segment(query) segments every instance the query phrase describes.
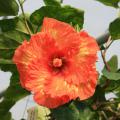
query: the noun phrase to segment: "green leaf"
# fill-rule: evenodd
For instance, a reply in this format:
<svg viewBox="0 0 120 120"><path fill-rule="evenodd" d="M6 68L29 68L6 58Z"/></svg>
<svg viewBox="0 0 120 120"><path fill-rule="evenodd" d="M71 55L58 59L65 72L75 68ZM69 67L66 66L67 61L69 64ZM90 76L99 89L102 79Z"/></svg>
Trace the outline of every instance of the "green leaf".
<svg viewBox="0 0 120 120"><path fill-rule="evenodd" d="M0 49L0 58L5 59L10 59L11 60L14 54L15 49L11 49L7 48L9 49L5 48L7 49Z"/></svg>
<svg viewBox="0 0 120 120"><path fill-rule="evenodd" d="M106 63L108 64L110 68L110 73L106 68L105 66L104 69L102 71L103 74L107 79L112 80L120 80L120 74L118 71L117 73L118 67L118 59L116 55L112 56L112 58Z"/></svg>
<svg viewBox="0 0 120 120"><path fill-rule="evenodd" d="M3 33L4 32L9 31L15 29L16 26L19 20L18 17L17 17L10 19L6 19L0 20L0 27Z"/></svg>
<svg viewBox="0 0 120 120"><path fill-rule="evenodd" d="M61 0L43 0L46 6L60 6Z"/></svg>
<svg viewBox="0 0 120 120"><path fill-rule="evenodd" d="M19 15L21 16L10 19L4 19L0 20L0 27L2 31L3 32L7 32L12 30L16 30L20 32L22 32L26 34L29 34L26 27L24 20L23 15ZM34 27L33 23L32 25L29 19L29 15L27 14L25 14L27 21L28 24L32 32L34 33L33 27Z"/></svg>
<svg viewBox="0 0 120 120"><path fill-rule="evenodd" d="M5 61L4 63L4 64L7 63L6 61L11 61L12 58L14 54L15 49L20 45L21 45L21 43L25 40L29 39L30 37L30 36L24 33L17 31L7 31L9 32L5 32L0 35L0 60L1 58L0 63L2 59L3 61L1 62Z"/></svg>
<svg viewBox="0 0 120 120"><path fill-rule="evenodd" d="M105 5L117 8L119 7L118 4L120 0L96 0L104 4Z"/></svg>
<svg viewBox="0 0 120 120"><path fill-rule="evenodd" d="M89 108L85 108L87 109L81 110L79 117L79 119L77 120L98 120L98 117L95 112L91 111Z"/></svg>
<svg viewBox="0 0 120 120"><path fill-rule="evenodd" d="M51 111L52 118L58 120L97 120L97 118L96 113L91 111L91 109L83 103L79 101L74 101L70 102L67 104L52 110Z"/></svg>
<svg viewBox="0 0 120 120"><path fill-rule="evenodd" d="M0 58L0 64L15 64L11 61L13 60L5 59Z"/></svg>
<svg viewBox="0 0 120 120"><path fill-rule="evenodd" d="M77 110L75 105L73 104L75 103L70 103L67 107L67 104L65 107L65 105L55 109L51 110L52 116L54 119L59 120L78 120L79 118L79 111Z"/></svg>
<svg viewBox="0 0 120 120"><path fill-rule="evenodd" d="M98 120L98 117L97 112L95 112L91 110L89 104L88 106L85 102L81 102L76 100L75 102L74 100L74 103L76 107L76 108L79 112L79 119L77 120Z"/></svg>
<svg viewBox="0 0 120 120"><path fill-rule="evenodd" d="M20 43L16 41L15 41L4 36L4 34L1 34L0 37L0 49L13 49L18 48L16 47L20 45Z"/></svg>
<svg viewBox="0 0 120 120"><path fill-rule="evenodd" d="M105 76L101 75L101 77L99 79L98 84L101 86L103 86L105 83L107 79Z"/></svg>
<svg viewBox="0 0 120 120"><path fill-rule="evenodd" d="M17 30L16 30L19 19L17 18L13 18L15 19L10 19L10 22L9 19L3 20L0 21L0 26L2 29L2 34L0 36L0 66L1 70L6 71L8 71L12 73L12 75L10 81L10 85L4 93L3 96L4 99L3 100L0 104L0 117L1 119L3 115L3 113L6 117L11 107L13 107L16 102L29 94L29 92L28 92L21 87L19 79L19 75L17 71L16 67L13 63L11 59L12 59L15 50L25 39L29 39L30 36L24 33Z"/></svg>
<svg viewBox="0 0 120 120"><path fill-rule="evenodd" d="M115 81L116 80L111 80L109 81L109 85L110 86L106 87L105 91L106 93L113 92L114 92L114 90L118 88L119 87L120 87L119 83L120 85L120 81L119 80ZM106 77L102 75L100 79L99 78L100 84L101 86L105 85L107 79L108 80L108 78L106 78Z"/></svg>
<svg viewBox="0 0 120 120"><path fill-rule="evenodd" d="M12 117L11 112L8 112L7 115L6 115L1 119L4 120L13 120Z"/></svg>
<svg viewBox="0 0 120 120"><path fill-rule="evenodd" d="M0 118L6 118L5 117L5 116L9 114L9 111L11 107L15 104L15 102L11 100L6 99L4 100L0 103ZM4 116L3 117L3 115L4 115ZM6 120L8 119L5 119ZM2 119L2 120L3 120L3 119Z"/></svg>
<svg viewBox="0 0 120 120"><path fill-rule="evenodd" d="M115 95L119 98L120 98L120 86L113 91Z"/></svg>
<svg viewBox="0 0 120 120"><path fill-rule="evenodd" d="M115 40L120 39L120 18L118 18L112 22L109 27L109 30L113 40Z"/></svg>
<svg viewBox="0 0 120 120"><path fill-rule="evenodd" d="M117 90L120 86L120 80L116 81L115 80L111 80L108 87L106 88L106 92L109 92L107 91L112 92L116 91L116 88Z"/></svg>
<svg viewBox="0 0 120 120"><path fill-rule="evenodd" d="M71 22L73 26L78 25L79 25L80 28L84 27L83 26L84 16L84 12L75 8L73 8L69 6L60 7L54 6L44 6L37 10L33 13L32 14L30 18L31 22L36 25L42 25L42 24L44 17L48 17L57 19L58 20L69 23L70 24ZM57 15L56 13L57 10Z"/></svg>
<svg viewBox="0 0 120 120"><path fill-rule="evenodd" d="M4 37L5 37L14 41L14 44L16 42L20 44L25 40L29 40L30 39L30 35L24 33L16 30L14 30L12 31L5 32L3 33Z"/></svg>
<svg viewBox="0 0 120 120"><path fill-rule="evenodd" d="M106 63L109 65L111 73L112 72L116 72L118 69L118 59L116 55L112 56L111 59Z"/></svg>
<svg viewBox="0 0 120 120"><path fill-rule="evenodd" d="M19 7L16 1L14 0L0 0L0 16L14 16L18 14L19 8Z"/></svg>
<svg viewBox="0 0 120 120"><path fill-rule="evenodd" d="M117 73L107 71L105 68L102 72L104 76L110 80L120 80L120 73L115 72Z"/></svg>
<svg viewBox="0 0 120 120"><path fill-rule="evenodd" d="M3 116L3 115L6 116L9 112L9 111L17 101L23 98L28 95L29 95L29 92L23 89L20 84L19 79L19 74L18 74L16 66L11 64L3 65L5 64L0 64L0 66L1 70L6 71L12 72L12 75L10 81L10 86L5 90L3 95L2 97L4 98L2 102L0 104L0 118L4 117Z"/></svg>
<svg viewBox="0 0 120 120"><path fill-rule="evenodd" d="M19 14L19 20L17 24L15 29L21 32L23 32L27 34L29 34L25 24L24 17L22 13L20 16ZM36 26L31 23L30 20L30 15L26 13L25 14L25 18L26 16L27 23L31 31L31 32L35 33L34 32L36 28Z"/></svg>
<svg viewBox="0 0 120 120"><path fill-rule="evenodd" d="M100 108L99 103L104 102L106 101L105 94L105 90L99 85L98 84L95 90L95 92L93 96L87 100L86 99L87 106L89 106L94 110L99 110Z"/></svg>
<svg viewBox="0 0 120 120"><path fill-rule="evenodd" d="M103 101L107 100L105 98L105 92L103 88L102 90L102 87L98 85L96 88L95 92L91 99L95 99L92 101L96 101L96 100L100 102ZM101 93L101 94L100 95L100 93Z"/></svg>

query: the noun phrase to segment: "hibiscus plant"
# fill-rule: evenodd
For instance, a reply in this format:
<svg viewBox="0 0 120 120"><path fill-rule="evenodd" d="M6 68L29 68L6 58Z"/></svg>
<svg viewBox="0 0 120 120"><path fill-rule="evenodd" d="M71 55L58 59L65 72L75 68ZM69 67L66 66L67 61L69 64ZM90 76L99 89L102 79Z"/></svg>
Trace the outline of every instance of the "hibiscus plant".
<svg viewBox="0 0 120 120"><path fill-rule="evenodd" d="M0 18L1 16L0 25L0 69L5 72L9 71L13 74L10 79L10 84L8 88L4 91L0 91L0 120L12 120L12 115L10 110L18 101L31 94L33 95L34 101L40 106L45 107L40 109L44 112L47 108L48 113L44 114L40 113L41 117L35 120L120 120L120 70L118 66L118 60L117 56L111 56L110 60L106 62L106 52L114 41L120 39L120 19L119 17L110 24L109 27L108 32L102 36L96 39L90 35L83 29L84 19L84 11L67 5L66 6L62 4L64 2L61 0L44 0L44 5L37 10L30 14L25 13L23 6L26 0L0 0ZM106 5L118 9L120 0L96 0ZM100 74L96 68L96 63L98 59L98 52L101 53L102 60L104 67ZM112 92L116 96L112 99L108 99L104 96ZM22 14L17 14L21 8Z"/></svg>

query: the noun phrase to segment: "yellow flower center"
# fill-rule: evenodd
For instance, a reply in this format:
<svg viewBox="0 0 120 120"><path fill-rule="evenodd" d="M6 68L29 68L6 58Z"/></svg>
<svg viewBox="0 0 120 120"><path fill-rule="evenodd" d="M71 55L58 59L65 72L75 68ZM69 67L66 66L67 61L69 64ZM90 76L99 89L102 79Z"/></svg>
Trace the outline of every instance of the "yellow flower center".
<svg viewBox="0 0 120 120"><path fill-rule="evenodd" d="M63 63L62 64L62 59L58 58L54 58L53 61L53 66L56 67L61 67Z"/></svg>

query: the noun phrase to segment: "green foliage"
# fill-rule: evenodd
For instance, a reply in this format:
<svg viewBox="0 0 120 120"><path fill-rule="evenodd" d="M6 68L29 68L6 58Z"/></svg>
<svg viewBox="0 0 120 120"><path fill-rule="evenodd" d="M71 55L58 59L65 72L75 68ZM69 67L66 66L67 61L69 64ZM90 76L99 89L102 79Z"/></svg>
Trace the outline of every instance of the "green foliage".
<svg viewBox="0 0 120 120"><path fill-rule="evenodd" d="M0 20L0 27L2 31L2 32L6 32L14 30L16 30L20 32L22 32L28 34L27 28L26 28L24 20L23 15L18 16L20 17L15 17L11 19L6 19ZM26 18L30 28L31 28L31 29L33 33L33 28L31 27L33 27L29 20L29 16L30 15L26 14Z"/></svg>
<svg viewBox="0 0 120 120"><path fill-rule="evenodd" d="M29 38L29 35L26 34L18 31L8 31L10 32L5 32L1 34L0 35L0 63L3 64L13 64L11 59L12 59L15 49L21 44L23 40Z"/></svg>
<svg viewBox="0 0 120 120"><path fill-rule="evenodd" d="M0 20L0 27L3 32L9 31L14 29L15 28L18 21L18 17L17 17L10 19L6 19Z"/></svg>
<svg viewBox="0 0 120 120"><path fill-rule="evenodd" d="M43 0L45 4L45 5L50 6L62 6L60 4L61 0Z"/></svg>
<svg viewBox="0 0 120 120"><path fill-rule="evenodd" d="M3 59L11 60L13 56L14 52L15 49L0 49L0 58Z"/></svg>
<svg viewBox="0 0 120 120"><path fill-rule="evenodd" d="M19 8L17 2L14 0L0 0L0 16L13 16L18 14Z"/></svg>
<svg viewBox="0 0 120 120"><path fill-rule="evenodd" d="M2 118L2 120L8 120L12 118L11 117L9 111L14 105L17 101L23 98L28 95L29 95L29 92L25 90L21 87L19 79L19 75L17 71L16 66L13 64L12 59L15 50L25 39L29 39L30 37L27 33L26 35L25 29L26 29L23 21L20 21L23 19L19 17L16 17L12 19L8 19L0 20L0 25L2 32L0 35L0 68L1 70L6 72L8 71L12 73L12 75L10 81L10 85L4 92L1 97L3 97L3 101L0 104L0 118ZM25 27L23 27L19 26L21 25ZM9 119L8 118L9 116Z"/></svg>
<svg viewBox="0 0 120 120"><path fill-rule="evenodd" d="M107 91L113 92L117 91L120 92L120 89L119 91L116 89L120 88L120 80L116 81L112 80L114 81L111 80L109 86L106 90Z"/></svg>
<svg viewBox="0 0 120 120"><path fill-rule="evenodd" d="M102 72L104 76L110 80L120 80L120 73L116 73L110 72L104 69Z"/></svg>
<svg viewBox="0 0 120 120"><path fill-rule="evenodd" d="M0 49L7 49L5 48L11 49L15 49L19 44L20 46L19 42L18 42L14 40L12 40L6 37L5 36L4 34L0 34Z"/></svg>
<svg viewBox="0 0 120 120"><path fill-rule="evenodd" d="M73 102L69 104L68 105L62 106L58 108L51 110L52 116L54 118L58 120L78 120L79 118L79 112L77 108L76 107Z"/></svg>
<svg viewBox="0 0 120 120"><path fill-rule="evenodd" d="M9 60L0 58L0 64L13 64L12 60L11 60L7 59Z"/></svg>
<svg viewBox="0 0 120 120"><path fill-rule="evenodd" d="M5 37L12 40L12 42L13 40L15 44L15 42L19 43L19 45L25 40L27 40L31 37L29 35L22 32L16 31L18 30L14 30L12 31L4 32L4 37Z"/></svg>
<svg viewBox="0 0 120 120"><path fill-rule="evenodd" d="M55 109L52 109L51 112L52 118L58 120L96 120L96 116L97 117L95 112L91 111L91 109L90 109L83 103L79 101L73 101L63 106L59 107Z"/></svg>
<svg viewBox="0 0 120 120"><path fill-rule="evenodd" d="M119 7L118 4L120 0L96 0L104 4L105 5L117 8Z"/></svg>
<svg viewBox="0 0 120 120"><path fill-rule="evenodd" d="M105 84L108 79L109 79L109 81L108 86L105 90L106 93L113 92L116 94L116 93L119 94L120 94L120 85L119 87L120 81L120 71L118 69L118 59L116 55L112 56L111 59L106 63L108 64L110 68L110 73L104 66L103 72L102 70L103 74L100 79L100 84L101 86Z"/></svg>
<svg viewBox="0 0 120 120"><path fill-rule="evenodd" d="M37 10L33 13L32 14L30 18L31 22L36 25L41 25L43 21L44 17L46 17L55 18L55 19L69 23L72 23L73 26L78 25L79 25L80 28L82 28L83 24L84 16L84 12L75 8L73 8L69 6L60 7L56 6L45 6L41 7L41 8Z"/></svg>
<svg viewBox="0 0 120 120"><path fill-rule="evenodd" d="M120 88L119 83L120 85L120 80L115 81L117 80L110 80L109 83L109 85L105 90L106 93L113 92L115 91L113 90L116 90L119 86ZM108 79L108 78L102 75L100 79L99 78L100 84L102 87Z"/></svg>
<svg viewBox="0 0 120 120"><path fill-rule="evenodd" d="M116 55L112 56L111 59L106 63L109 65L111 73L112 72L117 72L118 68L118 59Z"/></svg>
<svg viewBox="0 0 120 120"><path fill-rule="evenodd" d="M118 87L115 87L117 88L113 90L115 91L113 91L116 96L118 97L119 101L120 101L120 87L118 83ZM119 103L120 103L120 102L119 102Z"/></svg>
<svg viewBox="0 0 120 120"><path fill-rule="evenodd" d="M115 40L120 39L120 18L118 18L112 22L109 27L109 30L113 40Z"/></svg>
<svg viewBox="0 0 120 120"><path fill-rule="evenodd" d="M117 56L113 56L107 63L108 64L110 68L110 72L108 71L107 70L104 66L104 68L102 72L103 72L103 75L100 79L100 84L101 86L106 84L107 86L105 89L105 91L106 93L113 92L118 98L113 99L113 104L111 104L111 101L108 101L108 103L105 103L105 108L104 106L105 111L104 111L108 117L109 115L110 119L111 117L114 118L113 116L116 116L116 118L120 118L119 114L118 114L119 112L117 108L118 104L119 102L120 104L120 98L119 100L120 96L120 85L119 87L120 81L120 72L118 68L118 60Z"/></svg>
<svg viewBox="0 0 120 120"><path fill-rule="evenodd" d="M25 24L24 17L22 14L19 16L19 20L16 26L16 30L20 31L21 32L25 32L23 33L29 34ZM28 28L29 27L31 32L34 33L36 28L38 27L34 25L30 22L30 15L26 13L25 15L27 24L28 24Z"/></svg>
<svg viewBox="0 0 120 120"><path fill-rule="evenodd" d="M110 80L120 80L120 74L118 71L117 73L118 67L118 61L117 56L113 56L107 63L109 65L110 69L110 71L107 70L105 66L102 72L104 76Z"/></svg>
<svg viewBox="0 0 120 120"><path fill-rule="evenodd" d="M0 27L2 31L2 33L0 35L0 63L4 62L2 63L6 64L5 63L7 64L7 62L10 62L13 56L15 50L26 38L26 40L30 38L30 36L23 31L26 29L24 26L24 28L20 26L21 25L25 26L24 25L23 21L22 23L19 18L20 17L16 17L11 19L6 19L0 20ZM19 25L20 21L21 22L21 24Z"/></svg>
<svg viewBox="0 0 120 120"><path fill-rule="evenodd" d="M94 95L92 96L93 104L96 100L96 102L100 101L99 102L103 101L101 102L106 101L105 96L105 91L102 87L98 85L96 88ZM102 94L99 94L100 93Z"/></svg>
<svg viewBox="0 0 120 120"><path fill-rule="evenodd" d="M3 99L3 100L0 104L0 117L3 117L4 120L7 114L8 114L11 107L19 100L23 98L28 95L29 95L29 92L28 92L21 87L19 80L19 75L17 71L16 66L12 64L0 64L0 66L1 70L6 71L4 72L8 71L12 73L12 75L10 81L10 85L4 92L3 97L2 95Z"/></svg>
<svg viewBox="0 0 120 120"><path fill-rule="evenodd" d="M12 120L12 116L10 112L8 112L7 115L2 118L2 120Z"/></svg>

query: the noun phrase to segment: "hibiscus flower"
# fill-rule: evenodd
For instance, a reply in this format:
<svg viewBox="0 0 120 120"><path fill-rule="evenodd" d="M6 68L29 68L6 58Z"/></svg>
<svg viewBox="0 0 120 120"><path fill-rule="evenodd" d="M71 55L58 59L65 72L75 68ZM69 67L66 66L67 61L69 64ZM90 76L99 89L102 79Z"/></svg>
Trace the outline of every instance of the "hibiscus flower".
<svg viewBox="0 0 120 120"><path fill-rule="evenodd" d="M40 32L36 34L32 35L30 41L26 41L26 40L17 48L14 55L13 60L16 65L20 75L20 81L22 86L26 89L30 91L34 94L34 100L40 105L45 106L49 108L55 108L77 98L81 100L83 100L87 99L93 95L94 93L97 82L97 78L98 76L95 65L97 58L97 52L99 49L95 39L87 34L85 31L77 32L73 27L66 23L50 18L44 18L43 23L43 25Z"/></svg>

